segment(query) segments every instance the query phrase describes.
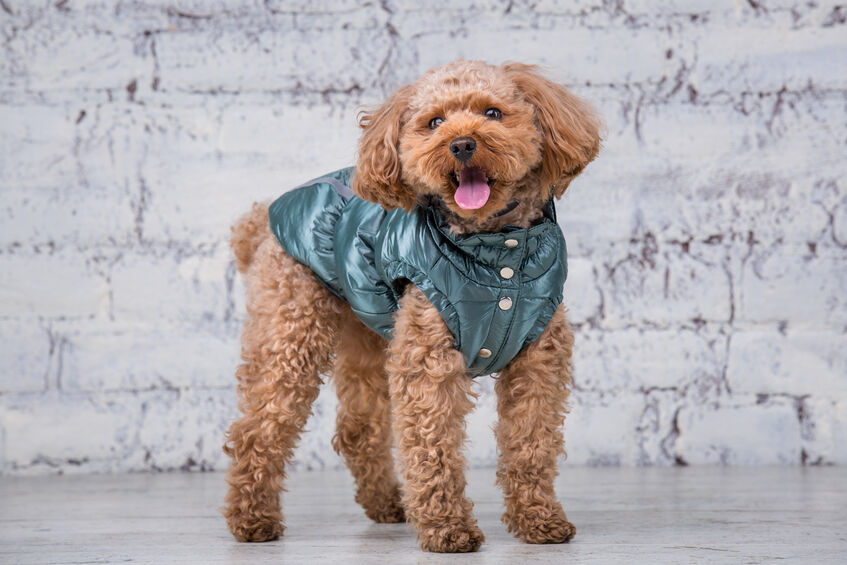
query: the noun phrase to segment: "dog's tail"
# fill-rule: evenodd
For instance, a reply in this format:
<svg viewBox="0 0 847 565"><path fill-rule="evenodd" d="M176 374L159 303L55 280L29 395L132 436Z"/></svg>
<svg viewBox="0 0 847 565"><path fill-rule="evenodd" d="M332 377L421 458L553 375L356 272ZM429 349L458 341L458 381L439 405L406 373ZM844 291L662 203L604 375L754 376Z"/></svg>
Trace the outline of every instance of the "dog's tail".
<svg viewBox="0 0 847 565"><path fill-rule="evenodd" d="M268 202L263 203L254 203L251 210L240 218L231 228L232 233L230 242L235 258L237 270L243 274L247 269L258 247L270 234L268 216Z"/></svg>

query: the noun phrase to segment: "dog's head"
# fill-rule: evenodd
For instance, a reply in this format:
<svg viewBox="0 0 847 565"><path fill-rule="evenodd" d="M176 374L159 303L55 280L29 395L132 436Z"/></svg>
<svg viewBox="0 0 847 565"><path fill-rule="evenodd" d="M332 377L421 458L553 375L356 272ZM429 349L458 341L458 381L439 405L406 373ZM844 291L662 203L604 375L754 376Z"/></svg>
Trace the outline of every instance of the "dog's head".
<svg viewBox="0 0 847 565"><path fill-rule="evenodd" d="M600 145L599 120L588 105L564 88L540 76L532 66L512 63L497 67L482 62L460 60L427 72L415 83L399 88L381 108L361 114L359 123L363 129L353 190L363 198L389 208L411 209L431 195L451 212L453 226L461 231L485 231L506 223L517 225L530 222L541 215L541 208L552 197L560 198L569 184L597 154Z"/></svg>

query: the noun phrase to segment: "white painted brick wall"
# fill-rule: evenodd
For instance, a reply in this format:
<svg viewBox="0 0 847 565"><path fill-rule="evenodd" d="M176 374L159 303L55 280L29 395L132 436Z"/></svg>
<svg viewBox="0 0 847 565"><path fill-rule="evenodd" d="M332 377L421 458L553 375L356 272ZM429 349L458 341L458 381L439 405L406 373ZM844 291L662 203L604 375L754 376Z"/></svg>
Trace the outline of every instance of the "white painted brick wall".
<svg viewBox="0 0 847 565"><path fill-rule="evenodd" d="M256 199L269 199L307 179L353 162L357 135L355 114L428 68L459 57L533 62L595 104L608 124L604 152L557 206L572 256L565 295L576 331L575 382L566 430L571 464L847 464L847 46L847 8L835 1L743 0L469 2L188 0L0 0L0 472L18 474L224 468L223 433L237 412L233 377L245 299L226 247L230 223ZM330 386L321 395L297 456L301 468L340 466L329 445L336 403ZM497 455L490 428L496 416L492 380L479 379L479 405L469 420L471 462L490 465Z"/></svg>

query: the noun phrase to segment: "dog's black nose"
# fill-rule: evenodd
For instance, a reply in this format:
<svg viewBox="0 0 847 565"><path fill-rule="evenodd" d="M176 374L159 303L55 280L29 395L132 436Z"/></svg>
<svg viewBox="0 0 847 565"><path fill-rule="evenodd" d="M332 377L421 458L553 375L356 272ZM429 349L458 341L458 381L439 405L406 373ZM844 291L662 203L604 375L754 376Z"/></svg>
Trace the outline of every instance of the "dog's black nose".
<svg viewBox="0 0 847 565"><path fill-rule="evenodd" d="M450 151L455 158L464 163L470 159L474 153L476 148L476 144L475 140L469 137L462 137L453 140L450 144Z"/></svg>

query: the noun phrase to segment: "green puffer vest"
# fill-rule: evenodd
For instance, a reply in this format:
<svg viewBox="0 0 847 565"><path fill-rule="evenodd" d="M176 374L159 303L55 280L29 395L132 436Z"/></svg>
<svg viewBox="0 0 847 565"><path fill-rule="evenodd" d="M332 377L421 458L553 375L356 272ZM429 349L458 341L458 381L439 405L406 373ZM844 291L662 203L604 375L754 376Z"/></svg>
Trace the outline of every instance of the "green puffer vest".
<svg viewBox="0 0 847 565"><path fill-rule="evenodd" d="M557 222L552 201L545 206L543 222L527 229L508 226L498 233L454 235L436 208L417 208L408 214L402 210L385 211L380 205L358 198L350 189L354 168L345 168L284 193L269 208L270 227L287 254L309 267L327 288L348 303L361 322L388 340L393 329L393 320L406 280L416 285L437 309L454 337L456 348L463 353L470 377L499 371L542 333L563 298L562 293L567 274L566 243Z"/></svg>

